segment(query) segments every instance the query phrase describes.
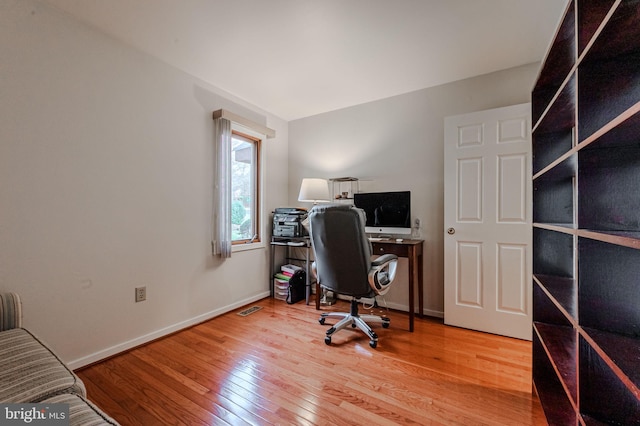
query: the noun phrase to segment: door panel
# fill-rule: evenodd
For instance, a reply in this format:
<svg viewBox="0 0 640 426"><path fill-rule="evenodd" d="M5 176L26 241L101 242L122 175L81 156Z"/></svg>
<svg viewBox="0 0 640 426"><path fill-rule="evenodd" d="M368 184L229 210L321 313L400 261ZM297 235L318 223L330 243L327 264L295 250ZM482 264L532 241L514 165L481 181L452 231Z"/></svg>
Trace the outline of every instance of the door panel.
<svg viewBox="0 0 640 426"><path fill-rule="evenodd" d="M456 276L456 302L461 305L476 307L482 307L482 243L462 242L458 242L457 259L458 268Z"/></svg>
<svg viewBox="0 0 640 426"><path fill-rule="evenodd" d="M458 161L458 222L482 222L482 203L483 197L482 192L483 188L482 179L483 173L482 158L472 158L468 159L463 159Z"/></svg>
<svg viewBox="0 0 640 426"><path fill-rule="evenodd" d="M499 189L498 187L498 217L497 219L499 223L526 223L526 188L528 183L526 172L526 156L522 154L512 155L499 156L498 161Z"/></svg>
<svg viewBox="0 0 640 426"><path fill-rule="evenodd" d="M484 130L482 124L470 124L472 125L460 126L458 129L459 136L456 142L457 142L458 147L478 146L482 145L483 141Z"/></svg>
<svg viewBox="0 0 640 426"><path fill-rule="evenodd" d="M525 245L502 244L498 244L498 280L497 284L498 288L497 310L509 313L523 314L526 315L527 285L526 286L527 277L521 274L526 270L526 257L527 251Z"/></svg>
<svg viewBox="0 0 640 426"><path fill-rule="evenodd" d="M530 104L515 106L445 118L445 323L451 325L531 340L531 284L527 277L531 275L531 183Z"/></svg>

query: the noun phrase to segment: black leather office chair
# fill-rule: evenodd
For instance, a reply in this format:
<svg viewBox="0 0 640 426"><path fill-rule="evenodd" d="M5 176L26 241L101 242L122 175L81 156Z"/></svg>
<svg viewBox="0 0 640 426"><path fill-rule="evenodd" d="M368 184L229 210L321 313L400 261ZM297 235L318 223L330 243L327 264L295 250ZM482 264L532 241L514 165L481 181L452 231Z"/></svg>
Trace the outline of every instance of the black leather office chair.
<svg viewBox="0 0 640 426"><path fill-rule="evenodd" d="M332 312L322 313L319 322L324 325L326 318L340 318L339 322L326 331L325 343L329 345L333 334L349 325L353 328L358 327L369 336L372 349L377 346L378 336L367 323L381 324L386 329L390 324L389 318L373 315L358 315L358 298L369 298L385 294L396 275L397 255L385 254L372 261L371 254L371 245L365 233L365 214L363 210L345 204L315 205L309 213L309 230L315 258L311 268L321 286L338 294L351 296L351 309L350 313Z"/></svg>

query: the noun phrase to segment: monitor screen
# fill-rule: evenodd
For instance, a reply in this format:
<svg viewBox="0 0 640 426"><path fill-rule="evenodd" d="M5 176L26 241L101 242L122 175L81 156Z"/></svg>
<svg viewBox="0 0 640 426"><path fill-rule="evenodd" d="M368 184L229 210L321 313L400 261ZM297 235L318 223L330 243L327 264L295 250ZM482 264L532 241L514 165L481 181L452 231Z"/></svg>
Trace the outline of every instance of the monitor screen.
<svg viewBox="0 0 640 426"><path fill-rule="evenodd" d="M406 234L411 232L411 200L410 191L396 191L392 192L362 193L354 193L354 205L364 210L366 214L366 231L370 233Z"/></svg>

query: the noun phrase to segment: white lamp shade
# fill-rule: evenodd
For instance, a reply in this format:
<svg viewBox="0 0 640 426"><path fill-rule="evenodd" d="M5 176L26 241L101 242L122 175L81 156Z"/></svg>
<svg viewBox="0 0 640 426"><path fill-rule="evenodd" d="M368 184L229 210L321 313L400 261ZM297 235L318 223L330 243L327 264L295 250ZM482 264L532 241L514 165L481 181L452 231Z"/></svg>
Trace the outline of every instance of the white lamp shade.
<svg viewBox="0 0 640 426"><path fill-rule="evenodd" d="M303 178L298 198L298 201L305 202L311 202L315 203L320 201L329 202L330 198L327 180L315 178Z"/></svg>

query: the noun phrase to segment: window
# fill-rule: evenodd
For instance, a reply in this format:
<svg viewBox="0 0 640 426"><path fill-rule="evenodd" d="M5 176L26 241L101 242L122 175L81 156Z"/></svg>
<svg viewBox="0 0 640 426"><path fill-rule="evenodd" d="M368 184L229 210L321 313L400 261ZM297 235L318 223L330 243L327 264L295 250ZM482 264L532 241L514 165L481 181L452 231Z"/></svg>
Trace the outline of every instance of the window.
<svg viewBox="0 0 640 426"><path fill-rule="evenodd" d="M259 219L260 205L260 139L232 130L231 185L232 194L231 203L232 244L259 242L260 238Z"/></svg>
<svg viewBox="0 0 640 426"><path fill-rule="evenodd" d="M213 112L215 151L214 180L213 184L212 235L211 245L213 254L228 259L236 249L252 248L263 245L246 244L260 241L261 182L261 143L264 138L275 137L275 130L269 128L222 109Z"/></svg>

